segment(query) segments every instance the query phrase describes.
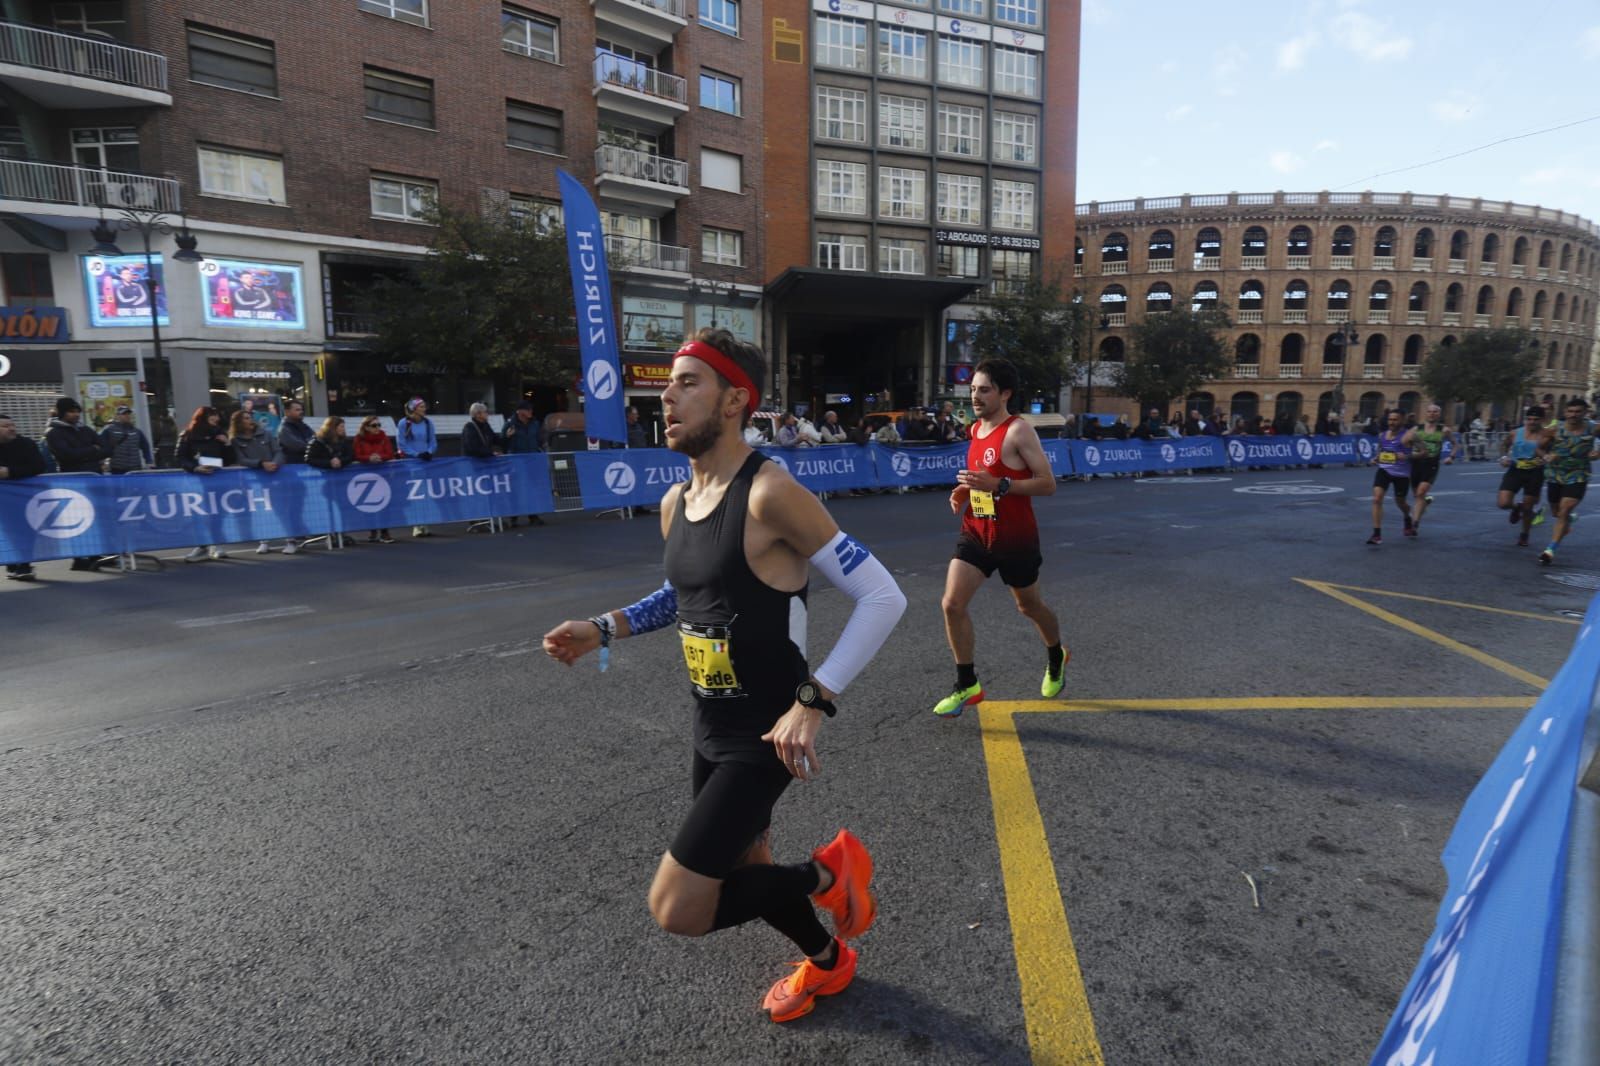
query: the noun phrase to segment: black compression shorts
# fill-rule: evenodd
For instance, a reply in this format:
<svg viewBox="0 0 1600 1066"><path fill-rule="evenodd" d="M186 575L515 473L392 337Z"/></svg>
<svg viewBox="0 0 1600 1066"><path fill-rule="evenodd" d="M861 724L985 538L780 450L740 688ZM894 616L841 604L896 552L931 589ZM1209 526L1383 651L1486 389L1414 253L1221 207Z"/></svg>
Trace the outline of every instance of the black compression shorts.
<svg viewBox="0 0 1600 1066"><path fill-rule="evenodd" d="M979 569L987 580L998 568L1003 584L1015 588L1026 588L1037 582L1042 564L1042 556L1036 543L1021 549L1004 553L993 552L971 537L964 535L958 539L953 557Z"/></svg>
<svg viewBox="0 0 1600 1066"><path fill-rule="evenodd" d="M1513 466L1505 471L1499 487L1500 492L1521 493L1537 498L1543 488L1544 478L1542 469L1538 467L1528 468L1520 468Z"/></svg>
<svg viewBox="0 0 1600 1066"><path fill-rule="evenodd" d="M1439 457L1421 458L1413 456L1411 460L1411 469L1410 480L1413 485L1432 484L1436 482L1440 468L1440 461Z"/></svg>
<svg viewBox="0 0 1600 1066"><path fill-rule="evenodd" d="M1548 483L1547 496L1552 509L1555 509L1561 500L1566 499L1581 501L1586 493L1587 483L1583 482L1561 483L1552 481Z"/></svg>
<svg viewBox="0 0 1600 1066"><path fill-rule="evenodd" d="M1393 485L1396 497L1403 498L1408 492L1410 481L1408 477L1393 475L1380 467L1376 472L1373 484L1376 488L1385 489Z"/></svg>
<svg viewBox="0 0 1600 1066"><path fill-rule="evenodd" d="M693 766L693 803L669 849L674 860L693 872L720 880L727 877L747 851L768 830L774 805L793 777L774 752L768 763L714 762L695 752Z"/></svg>

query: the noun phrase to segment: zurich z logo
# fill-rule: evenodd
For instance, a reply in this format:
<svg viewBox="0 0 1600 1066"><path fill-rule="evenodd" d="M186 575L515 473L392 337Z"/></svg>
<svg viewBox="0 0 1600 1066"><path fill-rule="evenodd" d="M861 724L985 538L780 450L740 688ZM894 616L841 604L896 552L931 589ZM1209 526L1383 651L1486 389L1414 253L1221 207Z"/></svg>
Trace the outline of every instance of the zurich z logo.
<svg viewBox="0 0 1600 1066"><path fill-rule="evenodd" d="M615 495L627 495L634 490L636 483L636 477L634 471L628 464L621 462L614 462L609 464L604 473L605 484Z"/></svg>
<svg viewBox="0 0 1600 1066"><path fill-rule="evenodd" d="M860 565L872 556L870 551L852 537L847 535L835 547L835 553L839 562L844 576L848 576Z"/></svg>

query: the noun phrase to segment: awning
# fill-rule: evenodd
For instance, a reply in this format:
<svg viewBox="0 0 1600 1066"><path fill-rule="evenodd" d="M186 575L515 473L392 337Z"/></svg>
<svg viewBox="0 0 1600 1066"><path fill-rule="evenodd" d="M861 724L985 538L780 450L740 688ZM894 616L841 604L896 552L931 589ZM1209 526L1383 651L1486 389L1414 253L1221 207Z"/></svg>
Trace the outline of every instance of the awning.
<svg viewBox="0 0 1600 1066"><path fill-rule="evenodd" d="M893 314L898 311L937 312L981 288L983 283L977 280L910 276L863 275L806 267L791 267L765 287L769 299L785 302L787 310L824 310L848 313Z"/></svg>

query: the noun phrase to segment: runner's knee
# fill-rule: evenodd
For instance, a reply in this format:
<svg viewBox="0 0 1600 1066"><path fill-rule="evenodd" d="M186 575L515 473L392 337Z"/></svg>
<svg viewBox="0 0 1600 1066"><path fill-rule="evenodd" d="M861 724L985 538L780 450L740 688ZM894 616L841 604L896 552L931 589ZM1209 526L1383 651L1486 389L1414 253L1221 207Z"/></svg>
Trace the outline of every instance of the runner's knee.
<svg viewBox="0 0 1600 1066"><path fill-rule="evenodd" d="M690 937L703 936L711 931L714 920L714 901L710 902L659 883L652 885L649 895L650 912L660 928L675 935Z"/></svg>

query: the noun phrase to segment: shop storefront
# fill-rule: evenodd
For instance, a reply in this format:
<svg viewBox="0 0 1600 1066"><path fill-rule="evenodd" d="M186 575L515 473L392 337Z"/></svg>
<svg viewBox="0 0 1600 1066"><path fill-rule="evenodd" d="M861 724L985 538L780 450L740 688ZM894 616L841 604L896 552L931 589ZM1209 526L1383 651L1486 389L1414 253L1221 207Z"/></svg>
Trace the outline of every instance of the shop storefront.
<svg viewBox="0 0 1600 1066"><path fill-rule="evenodd" d="M404 417L406 401L421 396L435 413L465 415L472 403L483 402L499 414L495 384L486 377L465 374L443 364L415 365L371 352L346 350L327 353L327 396L331 415L360 416L374 414L398 419Z"/></svg>
<svg viewBox="0 0 1600 1066"><path fill-rule="evenodd" d="M209 358L207 362L210 404L226 412L247 407L263 416L264 421L274 424L280 421L287 402L297 401L304 405L307 419L319 414L311 384L316 369L311 359L258 358Z"/></svg>

